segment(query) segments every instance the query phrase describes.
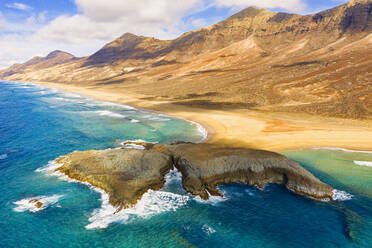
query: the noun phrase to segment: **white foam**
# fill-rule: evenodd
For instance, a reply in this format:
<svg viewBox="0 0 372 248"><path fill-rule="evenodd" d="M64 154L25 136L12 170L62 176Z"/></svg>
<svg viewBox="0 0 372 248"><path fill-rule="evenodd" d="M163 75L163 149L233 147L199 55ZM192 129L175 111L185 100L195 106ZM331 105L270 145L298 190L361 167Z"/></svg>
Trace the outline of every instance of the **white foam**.
<svg viewBox="0 0 372 248"><path fill-rule="evenodd" d="M334 189L333 192L333 200L338 201L342 201L351 200L353 196L350 194L344 191L342 191Z"/></svg>
<svg viewBox="0 0 372 248"><path fill-rule="evenodd" d="M126 144L122 143L122 147L127 149L131 149L144 150L145 148L144 146L136 144Z"/></svg>
<svg viewBox="0 0 372 248"><path fill-rule="evenodd" d="M353 162L357 165L369 167L372 167L372 161L355 161Z"/></svg>
<svg viewBox="0 0 372 248"><path fill-rule="evenodd" d="M106 116L114 118L123 118L127 117L121 114L106 110L98 110L96 111L85 111L88 112L92 112L99 115L100 116Z"/></svg>
<svg viewBox="0 0 372 248"><path fill-rule="evenodd" d="M165 118L164 115L152 116L154 115L147 115L143 117L146 118L148 120L156 122L167 122L171 120L170 118Z"/></svg>
<svg viewBox="0 0 372 248"><path fill-rule="evenodd" d="M49 161L47 165L43 167L39 168L34 171L38 172L42 172L47 174L51 174L58 168L62 166L62 164L60 164L56 163L55 159L54 161ZM56 161L58 159L57 157Z"/></svg>
<svg viewBox="0 0 372 248"><path fill-rule="evenodd" d="M198 202L200 203L207 204L216 205L229 199L226 196L225 192L221 191L218 187L218 190L222 193L223 197L219 196L215 196L211 195L207 190L207 192L209 196L208 200L205 200L203 199L199 196L194 197L193 199Z"/></svg>
<svg viewBox="0 0 372 248"><path fill-rule="evenodd" d="M199 143L205 142L206 141L208 137L208 133L207 129L206 129L200 124L196 122L190 121L189 121L191 124L196 126L198 131L202 136L203 137Z"/></svg>
<svg viewBox="0 0 372 248"><path fill-rule="evenodd" d="M34 213L45 209L57 203L63 196L64 195L59 195L55 194L57 195L47 196L39 196L30 198L26 198L12 203L18 206L12 209L15 211L18 212L23 212L28 211ZM37 202L43 203L41 204L43 205L39 208L36 206Z"/></svg>
<svg viewBox="0 0 372 248"><path fill-rule="evenodd" d="M8 155L6 154L1 154L0 156L0 160L4 160L7 159Z"/></svg>
<svg viewBox="0 0 372 248"><path fill-rule="evenodd" d="M138 140L127 140L120 143L120 145L124 148L131 149L135 149L144 150L145 148L144 146L136 144L134 143L146 143L155 144L158 142L151 142L140 139L136 139ZM128 144L125 143L130 143Z"/></svg>
<svg viewBox="0 0 372 248"><path fill-rule="evenodd" d="M84 104L84 101L81 101L82 99L73 98L75 99L68 98L58 97L52 97L54 98L49 98L49 99L59 102L71 103L76 104Z"/></svg>
<svg viewBox="0 0 372 248"><path fill-rule="evenodd" d="M165 183L163 188L167 189L170 186L174 184L175 184L181 188L183 189L182 186L182 176L181 172L174 168L167 174L165 176L166 183Z"/></svg>
<svg viewBox="0 0 372 248"><path fill-rule="evenodd" d="M204 224L202 227L202 231L208 235L208 236L216 232L216 230L209 226L210 225Z"/></svg>
<svg viewBox="0 0 372 248"><path fill-rule="evenodd" d="M179 180L178 177L177 170L172 170L165 176L166 182L162 190L158 191L150 190L144 194L134 207L118 211L118 209L109 204L109 197L103 190L95 188L94 190L100 193L102 203L101 208L94 211L89 219L91 223L85 227L88 229L106 228L112 223L117 222L125 224L130 222L138 218L146 219L158 214L166 212L175 211L179 208L186 205L190 198L188 195L182 195L166 191L167 186L171 183Z"/></svg>
<svg viewBox="0 0 372 248"><path fill-rule="evenodd" d="M366 151L352 150L343 148L333 147L313 147L310 149L317 150L330 150L341 151L353 153L365 153L372 154L372 151Z"/></svg>
<svg viewBox="0 0 372 248"><path fill-rule="evenodd" d="M55 88L45 88L42 90L38 92L43 95L50 94L55 94L59 92L59 90Z"/></svg>
<svg viewBox="0 0 372 248"><path fill-rule="evenodd" d="M115 107L131 110L136 110L136 108L123 104L109 102L99 101L94 101L94 105L97 106Z"/></svg>
<svg viewBox="0 0 372 248"><path fill-rule="evenodd" d="M54 161L50 161L47 166L36 170L36 171L45 173L54 176L56 176L60 179L68 182L79 183L87 186L91 189L101 194L101 208L94 210L89 220L90 224L86 225L86 229L93 229L106 228L112 223L117 222L125 224L130 222L138 218L149 218L157 214L165 212L175 211L179 208L186 205L190 198L190 196L177 194L165 191L165 187L159 191L150 190L144 194L134 207L126 209L120 211L109 203L109 195L103 190L93 186L86 182L81 182L70 178L60 172L55 172L55 170L62 165ZM174 169L165 176L166 181L165 185L169 185L169 181L178 180L173 178L172 174L176 176Z"/></svg>
<svg viewBox="0 0 372 248"><path fill-rule="evenodd" d="M131 121L129 122L134 123L140 123L140 121L135 119L131 119Z"/></svg>
<svg viewBox="0 0 372 248"><path fill-rule="evenodd" d="M62 95L69 98L82 98L84 97L78 94L73 93L63 92Z"/></svg>
<svg viewBox="0 0 372 248"><path fill-rule="evenodd" d="M175 211L180 207L186 205L189 199L189 196L176 194L170 192L150 190L144 194L134 207L126 209L120 211L111 205L109 203L108 196L105 192L101 192L102 198L101 196L102 204L101 208L94 211L89 219L91 223L85 227L88 229L107 228L110 223L119 222L124 224L129 223L137 218L150 218L150 217L164 212Z"/></svg>

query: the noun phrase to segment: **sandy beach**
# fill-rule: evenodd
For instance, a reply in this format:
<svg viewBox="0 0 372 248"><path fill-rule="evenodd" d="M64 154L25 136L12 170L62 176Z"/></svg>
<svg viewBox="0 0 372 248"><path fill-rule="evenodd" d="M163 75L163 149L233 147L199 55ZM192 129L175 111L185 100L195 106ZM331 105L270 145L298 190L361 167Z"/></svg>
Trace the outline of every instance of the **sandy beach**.
<svg viewBox="0 0 372 248"><path fill-rule="evenodd" d="M196 122L200 124L208 130L208 138L206 142L224 144L230 146L263 149L280 152L281 151L315 147L339 147L356 150L372 150L372 124L368 121L331 118L317 116L304 114L276 113L259 111L239 110L214 110L192 107L176 105L165 101L143 100L147 96L141 95L136 95L103 87L99 88L86 87L55 83L41 82L36 83L51 88L57 88L69 92L81 94L101 100L131 105L138 108L162 112L172 116Z"/></svg>

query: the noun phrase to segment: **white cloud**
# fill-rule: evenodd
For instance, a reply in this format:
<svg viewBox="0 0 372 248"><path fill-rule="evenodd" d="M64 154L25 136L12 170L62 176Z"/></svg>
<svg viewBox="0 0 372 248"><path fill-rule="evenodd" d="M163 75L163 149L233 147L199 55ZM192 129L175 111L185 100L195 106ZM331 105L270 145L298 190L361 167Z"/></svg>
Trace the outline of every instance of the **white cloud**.
<svg viewBox="0 0 372 248"><path fill-rule="evenodd" d="M304 0L286 0L282 1L278 0L215 0L217 7L232 7L241 8L250 6L254 6L264 8L280 8L289 11L301 11L305 9L306 5Z"/></svg>
<svg viewBox="0 0 372 248"><path fill-rule="evenodd" d="M0 31L4 30L6 28L7 22L2 13L0 11Z"/></svg>
<svg viewBox="0 0 372 248"><path fill-rule="evenodd" d="M174 38L183 32L204 26L216 22L220 19L214 16L200 17L193 15L209 7L225 8L237 10L253 5L265 8L280 8L291 11L301 10L305 7L304 0L286 0L282 1L276 0L124 0L74 0L79 12L72 15L61 15L47 23L46 12L32 14L28 19L10 23L0 14L0 67L15 61L22 62L36 55L44 55L53 50L59 49L67 51L79 56L89 55L97 50L106 43L120 36L126 32L130 32L139 35L144 35L164 39ZM22 10L31 10L30 6L16 2L6 7ZM12 33L5 36L1 34L2 30Z"/></svg>
<svg viewBox="0 0 372 248"><path fill-rule="evenodd" d="M154 36L160 38L172 38L180 33L179 27L182 26L182 18L191 13L196 11L203 6L203 0L190 0L186 1L182 0L129 0L125 1L119 0L104 1L100 0L75 0L77 6L81 13L71 16L60 16L41 29L36 35L41 39L46 39L56 41L75 43L88 42L95 40L104 40L108 41L121 35L126 32L131 32L140 35Z"/></svg>
<svg viewBox="0 0 372 248"><path fill-rule="evenodd" d="M6 7L15 9L20 10L27 10L32 9L31 7L27 5L22 3L14 2L15 3L7 4Z"/></svg>

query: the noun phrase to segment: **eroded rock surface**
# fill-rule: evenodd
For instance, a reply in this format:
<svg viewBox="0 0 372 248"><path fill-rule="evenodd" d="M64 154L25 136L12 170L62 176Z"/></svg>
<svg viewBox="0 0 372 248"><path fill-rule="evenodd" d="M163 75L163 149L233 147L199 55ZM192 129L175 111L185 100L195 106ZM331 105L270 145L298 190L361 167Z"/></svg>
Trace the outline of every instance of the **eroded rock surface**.
<svg viewBox="0 0 372 248"><path fill-rule="evenodd" d="M289 190L318 199L331 199L333 188L322 182L308 171L295 162L282 155L273 152L249 149L230 148L207 144L178 144L170 147L175 162L175 166L180 170L183 176L183 186L187 191L204 199L208 199L210 195L222 195L216 188L219 184L230 183L246 183L249 185L256 185L262 188L265 185L271 183L283 183Z"/></svg>
<svg viewBox="0 0 372 248"><path fill-rule="evenodd" d="M210 195L221 195L217 188L218 185L226 183L244 183L261 187L270 183L282 183L291 191L318 199L332 199L334 188L322 182L308 171L295 162L279 154L266 151L241 148L232 148L208 144L202 144L180 143L181 144L147 146L146 150L126 149L112 149L100 151L74 152L56 161L62 165L57 170L77 180L89 183L106 191L110 196L110 203L121 208L129 207L136 203L147 190L151 189L156 190L162 188L165 182L164 176L175 166L182 174L183 189L194 195L199 196L203 199L208 199Z"/></svg>
<svg viewBox="0 0 372 248"><path fill-rule="evenodd" d="M149 150L121 149L110 149L108 150L98 151L76 152L61 158L56 162L63 164L58 170L71 178L84 182L88 182L92 185L102 189L110 195L110 203L115 206L119 206L125 208L135 204L148 189L158 190L163 186L165 181L164 176L172 167L171 156L158 152Z"/></svg>

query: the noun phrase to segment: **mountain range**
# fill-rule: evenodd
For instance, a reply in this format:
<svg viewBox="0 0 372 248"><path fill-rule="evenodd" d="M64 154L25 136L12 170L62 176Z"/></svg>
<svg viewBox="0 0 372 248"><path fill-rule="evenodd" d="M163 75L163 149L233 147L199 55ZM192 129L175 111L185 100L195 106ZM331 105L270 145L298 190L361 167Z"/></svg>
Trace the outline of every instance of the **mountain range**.
<svg viewBox="0 0 372 248"><path fill-rule="evenodd" d="M341 6L314 14L308 15L281 13L254 7L247 8L225 20L210 26L186 33L173 40L163 40L126 33L122 36L107 44L91 56L79 58L63 51L55 51L44 57L35 57L23 64L17 64L0 71L0 78L6 80L40 82L52 82L138 94L148 101L161 101L193 107L213 109L253 109L265 111L296 112L355 119L372 119L372 0L353 0Z"/></svg>

